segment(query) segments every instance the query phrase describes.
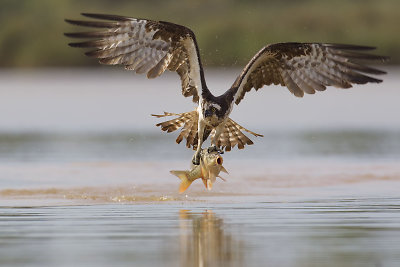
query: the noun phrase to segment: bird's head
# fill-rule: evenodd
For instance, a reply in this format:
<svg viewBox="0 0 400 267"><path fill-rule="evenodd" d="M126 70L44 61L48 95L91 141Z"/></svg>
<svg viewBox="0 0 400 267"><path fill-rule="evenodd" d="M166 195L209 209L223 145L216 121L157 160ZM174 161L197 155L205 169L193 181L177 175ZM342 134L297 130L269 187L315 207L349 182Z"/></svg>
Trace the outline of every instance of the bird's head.
<svg viewBox="0 0 400 267"><path fill-rule="evenodd" d="M217 104L210 104L206 106L204 112L204 117L207 118L212 117L214 116L219 117L219 113L221 109L221 107Z"/></svg>

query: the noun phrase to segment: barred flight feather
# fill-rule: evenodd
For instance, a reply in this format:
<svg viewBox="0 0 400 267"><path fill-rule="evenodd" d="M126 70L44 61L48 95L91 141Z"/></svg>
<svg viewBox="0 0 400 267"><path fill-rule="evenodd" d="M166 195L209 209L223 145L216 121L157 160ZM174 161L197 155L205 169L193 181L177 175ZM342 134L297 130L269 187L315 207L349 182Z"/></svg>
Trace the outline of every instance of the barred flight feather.
<svg viewBox="0 0 400 267"><path fill-rule="evenodd" d="M390 58L371 54L364 52L375 49L374 47L353 45L314 43L279 43L269 45L260 50L249 62L235 81L230 90L230 94L234 96L235 103L239 104L245 94L253 88L257 90L265 85L275 84L279 84L288 88L291 93L298 97L303 97L304 93L313 94L317 91L322 91L326 89L326 86L334 86L340 88L350 88L353 84L380 83L382 80L371 77L365 74L374 74L376 75L385 74L385 72L368 66L365 64L381 61L385 61Z"/></svg>
<svg viewBox="0 0 400 267"><path fill-rule="evenodd" d="M178 144L184 139L186 139L186 147L196 149L198 140L198 113L196 109L195 111L180 113L174 113L164 112L164 114L159 115L151 114L155 117L160 118L171 116L177 116L176 118L156 124L156 126L160 126L162 131L172 132L182 127L182 129L176 140ZM250 145L254 143L241 131L245 131L257 137L262 137L262 135L255 133L241 126L234 121L228 118L223 131L216 143L220 148L226 151L229 151L237 145L239 149L243 149L246 145ZM203 138L205 141L210 136L214 139L215 133L215 129L207 126Z"/></svg>
<svg viewBox="0 0 400 267"><path fill-rule="evenodd" d="M118 65L122 65L128 70L133 70L138 74L142 74L146 73L148 78L154 78L161 75L165 70L176 71L180 77L182 84L182 94L186 97L192 97L193 102L198 103L203 89L206 86L201 64L196 40L195 36L191 30L183 26L167 22L133 18L115 15L95 14L84 13L81 15L100 21L66 20L70 24L101 29L102 30L90 32L66 33L65 35L72 38L83 38L88 40L81 42L75 42L68 44L73 47L90 48L96 49L84 53L88 56L97 58L101 64Z"/></svg>
<svg viewBox="0 0 400 267"><path fill-rule="evenodd" d="M258 90L264 86L270 84L285 86L295 96L302 97L306 94L314 94L318 91L323 91L329 86L340 88L350 88L355 84L378 83L383 81L369 75L385 75L384 71L373 68L367 65L388 60L388 57L371 54L375 47L354 45L321 43L278 43L265 46L246 65L229 90L219 96L215 96L208 90L205 80L196 39L194 33L187 27L167 22L110 15L84 13L82 15L95 20L90 21L78 20L65 20L70 24L92 28L96 30L74 33L65 33L67 37L85 39L79 42L70 43L70 46L90 49L85 55L98 59L101 64L120 65L139 74L146 73L148 78L160 77L166 70L177 72L181 81L181 92L183 96L192 98L204 116L199 116L197 110L180 114L166 112L162 115L153 115L159 118L176 115L176 118L156 124L164 131L173 132L182 128L175 142L180 143L186 138L186 147L196 149L198 156L203 142L211 135L213 145L217 145L228 152L236 146L241 149L254 143L242 132L247 132L255 136L262 136L246 129L229 118L233 103L239 104L246 94L253 89ZM211 117L205 114L210 111L210 107L218 107ZM203 140L199 140L198 130L203 131ZM223 128L220 134L216 137L216 129ZM202 120L201 129L198 128L200 118Z"/></svg>

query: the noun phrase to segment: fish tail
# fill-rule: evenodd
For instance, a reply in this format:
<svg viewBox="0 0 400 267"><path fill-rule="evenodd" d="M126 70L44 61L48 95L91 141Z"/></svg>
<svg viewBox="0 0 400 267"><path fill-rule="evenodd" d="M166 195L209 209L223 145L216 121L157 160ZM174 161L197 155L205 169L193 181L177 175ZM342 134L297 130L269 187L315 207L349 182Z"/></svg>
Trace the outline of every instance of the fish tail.
<svg viewBox="0 0 400 267"><path fill-rule="evenodd" d="M181 183L179 189L179 193L183 193L191 184L193 182L189 180L188 177L188 171L170 171L170 173L176 176L181 179Z"/></svg>

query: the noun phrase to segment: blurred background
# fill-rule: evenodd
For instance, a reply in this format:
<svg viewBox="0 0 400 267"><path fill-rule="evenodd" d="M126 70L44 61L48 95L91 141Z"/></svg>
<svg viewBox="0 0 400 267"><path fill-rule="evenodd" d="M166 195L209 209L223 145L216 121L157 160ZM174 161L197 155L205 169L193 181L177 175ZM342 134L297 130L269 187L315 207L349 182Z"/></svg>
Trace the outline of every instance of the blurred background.
<svg viewBox="0 0 400 267"><path fill-rule="evenodd" d="M192 0L185 1L167 0L160 1L154 0L137 1L89 0L84 1L74 0L61 0L57 1L45 0L32 1L26 0L15 1L11 0L1 0L0 5L0 52L1 56L0 67L4 68L97 66L96 62L83 56L67 46L68 40L61 34L75 29L64 22L64 18L77 19L82 12L119 14L128 16L170 21L188 26L196 33L205 66L242 67L264 44L289 41L310 42L334 42L378 46L380 54L390 55L392 59L390 64L398 64L400 60L400 36L399 32L400 18L400 2L396 0L346 0L330 1L308 0Z"/></svg>
<svg viewBox="0 0 400 267"><path fill-rule="evenodd" d="M149 116L153 113L190 111L195 106L180 95L180 78L174 73L167 73L150 82L142 75L136 75L118 66L102 66L95 60L84 56L82 50L69 47L68 43L74 41L65 37L63 33L84 30L64 22L64 18L81 19L80 12L107 13L175 22L190 27L197 36L208 85L215 94L224 92L230 86L245 64L260 48L269 43L293 41L304 42L328 42L358 44L378 47L374 53L391 57L391 61L376 67L389 71L382 84L370 84L349 90L330 88L325 92L299 99L292 96L289 91L279 86L266 87L256 93L252 91L232 113L232 118L242 125L267 137L254 139L256 145L242 152L247 156L268 154L272 157L295 155L334 155L340 157L344 155L400 155L399 133L400 125L397 87L399 70L396 66L400 61L400 2L396 0L341 0L335 1L301 0L272 1L262 0L164 1L58 0L19 1L1 0L0 5L0 100L0 157L4 160L16 158L23 161L55 157L55 151L60 155L67 155L70 160L85 154L94 159L117 151L114 156L122 159L134 154L155 156L145 151L158 150L163 156L175 153L177 157L190 157L191 151L174 143L177 133L166 135L153 125L161 121ZM111 146L101 153L97 150L104 146L105 142ZM168 146L161 150L160 144Z"/></svg>

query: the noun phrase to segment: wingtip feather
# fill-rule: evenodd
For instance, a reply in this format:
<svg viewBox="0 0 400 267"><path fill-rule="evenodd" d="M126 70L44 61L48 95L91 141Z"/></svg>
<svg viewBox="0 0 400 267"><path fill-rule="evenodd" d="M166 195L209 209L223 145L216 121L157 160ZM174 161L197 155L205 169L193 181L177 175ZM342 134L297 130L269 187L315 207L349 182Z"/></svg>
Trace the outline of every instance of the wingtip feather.
<svg viewBox="0 0 400 267"><path fill-rule="evenodd" d="M114 21L122 21L131 20L131 18L125 16L108 14L91 13L87 13L85 12L80 14L82 15L82 16L95 19L109 20Z"/></svg>
<svg viewBox="0 0 400 267"><path fill-rule="evenodd" d="M73 25L88 27L101 28L113 28L117 26L118 26L118 22L113 22L107 21L109 22L99 21L93 21L77 20L65 19L65 23L66 22Z"/></svg>
<svg viewBox="0 0 400 267"><path fill-rule="evenodd" d="M341 44L331 43L329 44L325 44L327 45L331 48L335 49L348 50L362 50L366 51L370 50L374 50L377 48L373 46L358 45L348 44Z"/></svg>

